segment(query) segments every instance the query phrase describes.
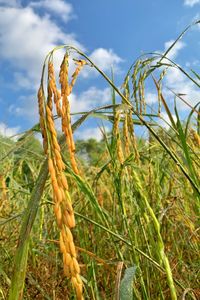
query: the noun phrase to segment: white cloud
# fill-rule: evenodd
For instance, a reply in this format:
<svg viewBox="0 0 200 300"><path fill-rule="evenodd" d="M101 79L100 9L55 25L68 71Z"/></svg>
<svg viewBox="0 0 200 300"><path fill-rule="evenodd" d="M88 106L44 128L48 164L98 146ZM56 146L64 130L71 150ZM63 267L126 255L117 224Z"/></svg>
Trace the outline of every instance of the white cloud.
<svg viewBox="0 0 200 300"><path fill-rule="evenodd" d="M123 59L118 56L112 49L98 48L97 48L89 55L90 59L103 71L105 72L107 71L111 71L111 67L113 67L115 72L119 71L120 69L119 65L122 61L123 63ZM94 74L98 74L96 70L93 69L95 68L85 68L82 73L82 74L84 77L93 76Z"/></svg>
<svg viewBox="0 0 200 300"><path fill-rule="evenodd" d="M191 24L195 24L197 26L193 27L193 30L197 29L198 31L200 28L200 21L199 23L200 19L200 13L198 13L192 18L191 23ZM199 45L199 42L198 43Z"/></svg>
<svg viewBox="0 0 200 300"><path fill-rule="evenodd" d="M78 42L76 36L72 33L65 33L59 25L49 17L53 12L58 15L62 10L62 16L64 16L66 23L71 18L73 11L71 4L62 0L57 0L53 1L47 0L29 3L26 7L22 5L20 1L16 0L10 0L6 1L0 0L0 56L2 61L8 62L13 75L10 83L16 90L25 89L31 94L18 97L10 106L8 110L11 115L14 114L17 118L29 119L32 124L38 122L38 118L37 97L35 92L39 85L43 61L48 52L58 45L63 44L73 45L85 52L84 46ZM74 93L70 98L72 112L82 111L86 111L111 102L110 88L100 89L91 86L88 90L78 94ZM90 56L93 61L104 71L110 71L111 66L114 66L115 70L119 70L119 64L123 61L112 49L98 48L93 51ZM63 51L59 51L54 57L55 63L55 69L58 70L58 67L63 57ZM85 71L84 76L94 75L94 68L89 68ZM50 15L46 14L47 11Z"/></svg>
<svg viewBox="0 0 200 300"><path fill-rule="evenodd" d="M179 88L182 87L182 86L186 79L185 80L185 76L179 69L175 68L170 68L169 70L168 68L165 78L167 82L167 84L174 88L176 91L182 93L182 91L178 91Z"/></svg>
<svg viewBox="0 0 200 300"><path fill-rule="evenodd" d="M32 2L31 1L29 5L34 8L42 8L48 11L53 14L57 15L63 19L66 22L70 20L72 18L73 8L71 4L66 2L62 0L44 0L42 1Z"/></svg>
<svg viewBox="0 0 200 300"><path fill-rule="evenodd" d="M173 103L174 101L174 97L175 95L167 89L168 88L172 90L177 94L184 94L186 95L181 96L184 100L192 106L193 106L198 102L200 101L200 94L199 90L192 81L187 78L178 68L168 68L167 72L164 79L164 86L168 87L163 89L163 93L168 103ZM166 56L172 60L174 60L179 54L180 50L184 48L187 45L181 41L178 41L172 49ZM177 98L177 105L179 110L186 110L190 107L188 105L184 104L184 102ZM150 92L149 95L147 93L147 104L149 101L149 104L156 102L153 92ZM165 50L163 51L166 51L174 41L175 40L171 40L166 42L164 46ZM168 63L167 59L165 63Z"/></svg>
<svg viewBox="0 0 200 300"><path fill-rule="evenodd" d="M103 127L95 127L93 128L87 128L83 130L79 131L78 130L75 134L75 137L78 139L87 140L91 138L93 138L97 140L98 141L99 141L103 138L102 131L103 130L105 129L106 133L107 131L108 133L109 129L108 127L101 128Z"/></svg>
<svg viewBox="0 0 200 300"><path fill-rule="evenodd" d="M19 131L20 127L9 127L4 123L1 122L0 125L0 135L7 137L10 137L17 134Z"/></svg>
<svg viewBox="0 0 200 300"><path fill-rule="evenodd" d="M33 124L30 125L33 125L39 121L38 105L37 100L37 95L35 94L29 94L31 95L24 96L20 96L18 100L17 101L17 106L16 104L12 104L8 107L8 111L11 115L15 115L17 117L23 117L23 119L31 120L29 121Z"/></svg>
<svg viewBox="0 0 200 300"><path fill-rule="evenodd" d="M179 54L180 50L182 50L186 45L185 43L180 40L176 42L176 43L170 50L167 54L166 57L168 58L164 58L162 59L162 63L170 64L169 63L171 62L167 59L169 59L173 61L176 59ZM165 55L164 54L172 45L175 41L175 40L171 39L173 40L166 41L164 44L164 50L158 50L154 52L160 54L157 59L155 59L152 63L152 65L154 65L161 60L161 55ZM165 68L163 67L159 69L162 70Z"/></svg>
<svg viewBox="0 0 200 300"><path fill-rule="evenodd" d="M14 85L15 89L21 89L19 88L27 89L31 89L32 87L32 85L30 79L21 72L14 72Z"/></svg>
<svg viewBox="0 0 200 300"><path fill-rule="evenodd" d="M184 5L192 7L196 4L200 4L200 0L184 0Z"/></svg>
<svg viewBox="0 0 200 300"><path fill-rule="evenodd" d="M185 47L185 43L183 43L183 42L179 40L169 52L167 55L167 59L168 58L172 60L174 60L178 55L180 50L184 48ZM174 40L170 40L166 42L165 41L164 48L164 53L167 49L171 48L170 47L174 42Z"/></svg>
<svg viewBox="0 0 200 300"><path fill-rule="evenodd" d="M92 52L90 56L91 60L101 68L104 70L109 70L111 65L112 66L113 66L123 61L122 60L117 54L116 55L112 49L107 50L107 49L102 48L98 48Z"/></svg>
<svg viewBox="0 0 200 300"><path fill-rule="evenodd" d="M187 78L181 71L175 68L170 68L172 69L169 69L165 78L165 85L171 89L177 94L183 94L181 97L188 103L192 106L196 105L200 100L200 92L199 90L192 81ZM189 109L188 105L184 104L184 102L180 100L177 99L177 103L178 107L180 110L184 110ZM174 96L170 91L165 90L165 92L168 98L169 99L173 100Z"/></svg>
<svg viewBox="0 0 200 300"><path fill-rule="evenodd" d="M90 87L89 89L79 94L72 93L69 98L71 110L72 113L87 111L92 110L93 108L105 105L111 103L111 93L110 88L99 89L95 87ZM20 96L18 100L18 105L13 104L9 106L8 110L11 115L15 114L16 116L31 120L32 124L35 124L39 119L37 98L36 94L31 94L27 96ZM78 118L73 117L73 121Z"/></svg>
<svg viewBox="0 0 200 300"><path fill-rule="evenodd" d="M52 50L56 46L63 44L72 45L84 51L86 50L83 45L78 42L76 36L72 33L65 33L47 14L42 15L37 12L36 6L44 8L59 13L61 9L67 20L69 20L72 12L72 5L61 0L45 0L37 2L33 2L25 7L17 5L18 1L10 0L10 7L4 0L5 6L0 5L0 53L1 59L7 60L13 68L15 73L14 78L18 88L29 88L34 90L38 87L40 79L43 61L48 52ZM119 72L119 65L123 60L111 49L99 48L96 49L89 55L94 62L104 71L110 71L112 65ZM94 68L85 67L81 74L86 77L90 75L95 76ZM59 50L54 57L57 61L56 66L56 70L63 57L63 52Z"/></svg>
<svg viewBox="0 0 200 300"><path fill-rule="evenodd" d="M158 95L155 93L151 92L147 92L145 95L145 99L146 103L150 105L151 104L158 102Z"/></svg>
<svg viewBox="0 0 200 300"><path fill-rule="evenodd" d="M195 67L199 65L200 63L200 61L197 59L194 60L189 62L190 61L186 62L186 67L189 68Z"/></svg>
<svg viewBox="0 0 200 300"><path fill-rule="evenodd" d="M95 87L90 87L88 90L84 91L78 95L74 94L73 93L70 97L71 105L71 111L74 112L87 111L99 106L105 105L106 104L111 103L111 91L109 87L104 89L99 89Z"/></svg>
<svg viewBox="0 0 200 300"><path fill-rule="evenodd" d="M166 112L162 112L161 114L161 118L157 119L157 123L162 127L168 130L170 127L171 126L172 126L171 122ZM172 113L172 118L174 119L175 123L177 119L174 113L173 115Z"/></svg>
<svg viewBox="0 0 200 300"><path fill-rule="evenodd" d="M48 16L40 16L30 7L0 7L0 52L1 58L9 61L17 70L17 72L24 72L26 78L34 89L38 86L43 62L46 54L56 46L60 44L72 44L80 48L83 48L81 44L75 38L74 34L65 34L56 23L50 20ZM58 56L62 56L61 51Z"/></svg>

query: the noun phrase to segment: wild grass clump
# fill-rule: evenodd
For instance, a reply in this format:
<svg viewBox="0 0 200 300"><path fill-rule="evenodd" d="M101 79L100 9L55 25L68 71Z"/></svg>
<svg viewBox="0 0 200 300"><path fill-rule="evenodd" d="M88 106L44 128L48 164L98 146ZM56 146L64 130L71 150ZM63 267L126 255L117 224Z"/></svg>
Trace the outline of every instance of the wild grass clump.
<svg viewBox="0 0 200 300"><path fill-rule="evenodd" d="M41 82L38 93L38 102L40 123L27 132L16 142L1 138L0 199L0 228L2 243L0 249L0 256L3 263L0 269L1 284L0 289L2 299L121 299L199 299L199 231L200 163L199 159L200 123L199 102L193 107L188 103L190 111L184 123L177 108L177 100L182 101L181 95L176 94L173 114L166 100L162 89L167 69L176 67L199 88L198 75L193 71L194 78L181 67L167 58L168 53L182 36L182 33L172 46L162 55L154 54L140 57L129 69L120 89L83 53L75 48L65 45L55 48L47 55L43 68ZM72 125L70 107L70 97L82 68L95 68L111 87L111 105L99 107L81 115ZM74 142L73 134L88 117L98 117L110 121L112 128L109 134L102 130L103 138L100 143L94 140ZM149 107L145 97L145 86L150 79L158 95L157 107ZM53 61L57 51L64 51L63 60L58 71ZM167 130L160 122L163 110L167 115L169 120ZM33 136L34 132L41 132L43 140L43 149ZM138 127L146 130L145 138L135 132ZM69 64L75 64L74 73L69 73ZM60 120L60 133L56 127L57 120ZM121 101L116 102L116 94Z"/></svg>

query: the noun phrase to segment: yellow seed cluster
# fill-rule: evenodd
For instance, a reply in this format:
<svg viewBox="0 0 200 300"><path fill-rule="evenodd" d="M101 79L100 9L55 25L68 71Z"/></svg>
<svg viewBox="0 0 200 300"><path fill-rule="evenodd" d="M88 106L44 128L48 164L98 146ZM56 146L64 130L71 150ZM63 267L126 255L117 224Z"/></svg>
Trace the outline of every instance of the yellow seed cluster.
<svg viewBox="0 0 200 300"><path fill-rule="evenodd" d="M4 176L1 176L0 180L1 180L2 194L2 199L3 201L7 200L7 189L5 180Z"/></svg>
<svg viewBox="0 0 200 300"><path fill-rule="evenodd" d="M191 127L190 131L190 135L193 142L196 147L200 147L200 137L198 133L193 129Z"/></svg>
<svg viewBox="0 0 200 300"><path fill-rule="evenodd" d="M5 201L9 200L7 198L7 189L5 180L5 176L4 175L0 175L0 211L3 211L5 206Z"/></svg>
<svg viewBox="0 0 200 300"><path fill-rule="evenodd" d="M55 206L54 204L54 210L58 226L60 229L60 249L63 256L64 273L67 277L71 278L72 283L76 291L77 299L79 300L83 300L83 286L82 281L80 277L80 268L77 260L77 256L71 230L75 225L75 221L73 209L71 202L70 196L68 190L68 184L63 172L61 172L56 168L55 163L50 157L48 163L53 189Z"/></svg>
<svg viewBox="0 0 200 300"><path fill-rule="evenodd" d="M54 211L56 218L58 226L61 230L60 241L60 245L61 251L63 255L64 271L65 275L71 278L73 284L77 295L77 299L82 299L82 282L80 278L80 268L77 268L78 263L76 259L76 254L75 247L70 229L75 226L75 221L74 214L68 189L68 184L63 172L65 167L62 159L60 151L60 147L57 140L57 136L54 124L52 113L48 105L46 106L47 124L48 130L50 134L52 158L49 158L48 163L51 180L53 189L54 199L55 204L54 207Z"/></svg>
<svg viewBox="0 0 200 300"><path fill-rule="evenodd" d="M54 207L54 211L56 218L57 224L60 230L60 249L63 256L64 271L65 275L69 277L75 289L78 300L83 300L83 284L80 275L80 268L77 260L77 256L71 230L75 225L75 218L68 187L68 183L64 173L65 166L62 159L60 146L58 142L52 110L55 103L55 105L58 116L61 116L62 124L62 131L65 133L70 155L70 160L74 171L78 174L78 170L75 159L75 148L71 125L69 100L68 99L79 73L85 62L81 61L76 62L77 67L72 77L71 85L68 84L68 55L65 56L61 65L59 77L60 77L61 93L57 89L53 63L49 60L48 67L48 89L47 102L44 93L43 85L40 86L38 93L38 102L40 118L40 125L43 138L44 150L48 157L48 167L51 179L51 183L53 191Z"/></svg>
<svg viewBox="0 0 200 300"><path fill-rule="evenodd" d="M54 98L54 102L56 106L56 109L58 116L61 116L61 106L60 108L61 95L58 89L57 89L55 76L54 67L52 62L49 62L48 67L48 77L49 75L48 82L48 102L51 109L52 97Z"/></svg>
<svg viewBox="0 0 200 300"><path fill-rule="evenodd" d="M38 102L39 112L40 120L39 118L40 124L40 126L43 139L43 148L46 155L47 153L47 135L45 127L45 123L44 119L45 121L44 110L44 94L42 86L41 85L38 91Z"/></svg>
<svg viewBox="0 0 200 300"><path fill-rule="evenodd" d="M72 80L70 84L70 94L72 90L74 85L81 70L86 63L86 61L84 60L79 60L77 61L76 62L77 67L76 69L72 76Z"/></svg>
<svg viewBox="0 0 200 300"><path fill-rule="evenodd" d="M70 107L69 100L68 98L71 93L76 80L78 75L82 68L86 63L84 60L80 60L76 62L77 66L76 70L75 71L72 76L72 80L70 85L68 79L68 55L65 55L65 56L61 65L60 74L59 73L61 87L62 105L62 130L66 137L66 139L68 146L70 157L71 164L74 171L77 175L79 173L78 170L75 158L75 144L73 138L72 130L71 126Z"/></svg>

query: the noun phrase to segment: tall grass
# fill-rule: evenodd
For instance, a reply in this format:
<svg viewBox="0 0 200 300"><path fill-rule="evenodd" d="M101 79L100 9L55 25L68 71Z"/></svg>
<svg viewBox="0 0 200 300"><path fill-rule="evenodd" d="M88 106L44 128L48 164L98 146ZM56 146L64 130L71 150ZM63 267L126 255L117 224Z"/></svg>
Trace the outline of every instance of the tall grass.
<svg viewBox="0 0 200 300"><path fill-rule="evenodd" d="M199 198L200 194L199 169L200 164L199 157L200 138L199 133L199 104L190 108L187 120L183 123L175 100L174 105L175 118L163 94L162 85L167 69L176 67L199 88L198 75L193 70L192 75L166 57L169 52L189 28L189 26L163 55L151 54L140 57L130 68L119 90L111 79L105 74L83 53L74 47L63 45L52 50L45 59L38 96L40 128L36 125L16 142L1 138L1 160L2 166L0 171L1 203L1 216L0 225L2 241L0 252L3 263L0 269L1 282L0 291L3 299L75 299L169 299L199 299L198 281L199 263ZM70 96L82 67L87 68L94 67L111 87L111 104L81 114L75 123L71 125ZM83 160L80 151L75 152L73 133L89 116L109 120L113 128L108 134L102 129L103 139L99 145L98 155L92 160ZM150 79L153 83L158 96L157 107L149 108L145 100L145 86ZM59 72L59 80L54 68L54 57L58 51L64 51L64 57ZM34 142L32 135L35 131L43 133L43 152L40 145L30 146ZM161 111L167 112L169 130L160 125ZM147 133L145 139L136 134L136 126L144 127ZM55 120L61 119L62 136L58 139ZM92 141L87 141L86 155L89 155L89 149L96 151ZM75 69L70 78L69 63L76 63ZM175 98L185 102L181 95L175 93ZM83 142L79 142L80 150L84 148ZM116 94L121 101L116 101Z"/></svg>

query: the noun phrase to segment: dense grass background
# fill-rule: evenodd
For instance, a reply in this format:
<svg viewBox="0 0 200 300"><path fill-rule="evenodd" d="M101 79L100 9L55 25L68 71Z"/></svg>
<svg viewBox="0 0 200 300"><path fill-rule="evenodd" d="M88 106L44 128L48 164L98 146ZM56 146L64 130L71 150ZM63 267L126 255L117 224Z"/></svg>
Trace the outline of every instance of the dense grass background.
<svg viewBox="0 0 200 300"><path fill-rule="evenodd" d="M116 147L112 146L108 135L107 141L98 143L94 140L84 141L77 141L77 153L83 179L75 176L67 163L66 174L70 181L70 189L76 213L77 225L74 231L75 241L78 249L82 273L85 280L86 299L113 299L117 286L118 265L123 261L122 270L137 265L134 283L134 299L170 299L169 289L167 285L165 272L147 257L139 252L142 251L155 262L159 263L158 249L155 230L151 218L147 213L142 197L147 198L159 222L166 253L168 255L174 279L181 283L176 285L179 299L187 288L192 288L198 300L199 251L198 218L197 219L198 196L180 169L152 136L148 140L138 139L136 144L141 158L137 164L134 160L134 155L128 157L122 166L116 158ZM3 160L1 172L1 247L0 251L1 259L1 289L2 299L6 299L12 273L13 261L23 215L38 176L40 167L44 160L40 143L30 135L17 143L1 137L1 156ZM71 289L63 275L61 258L58 245L58 232L52 208L52 201L50 183L48 179L31 233L24 299L65 299L64 294L69 295L70 300ZM158 133L168 146L180 152L180 148L166 135L159 131ZM189 136L188 141L194 154L198 155L199 147L194 139ZM194 165L197 170L199 165Z"/></svg>

